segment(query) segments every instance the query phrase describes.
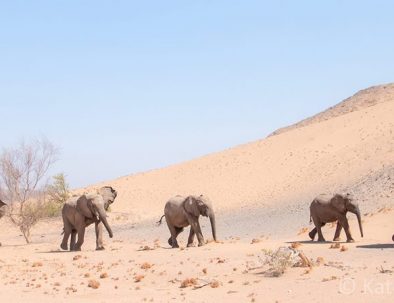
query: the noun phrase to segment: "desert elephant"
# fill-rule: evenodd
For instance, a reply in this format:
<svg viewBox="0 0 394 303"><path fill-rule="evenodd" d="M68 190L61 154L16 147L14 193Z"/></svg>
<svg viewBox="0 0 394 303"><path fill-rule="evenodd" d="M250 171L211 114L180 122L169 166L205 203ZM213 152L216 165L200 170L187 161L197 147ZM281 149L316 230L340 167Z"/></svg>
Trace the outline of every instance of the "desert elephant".
<svg viewBox="0 0 394 303"><path fill-rule="evenodd" d="M96 250L104 250L102 238L103 230L102 224L104 225L108 232L110 238L114 237L112 231L107 221L107 212L109 205L113 203L118 193L111 186L104 186L96 193L79 196L68 199L63 207L62 212L64 227L64 233L63 240L61 244L61 249L68 250L67 243L71 234L70 247L70 251L80 251L84 241L85 229L90 224L95 223L96 241ZM78 239L76 243L76 236L78 233Z"/></svg>
<svg viewBox="0 0 394 303"><path fill-rule="evenodd" d="M6 211L6 208L7 204L0 200L0 218L4 216ZM0 241L0 245L1 247L1 243Z"/></svg>
<svg viewBox="0 0 394 303"><path fill-rule="evenodd" d="M6 208L7 204L0 200L0 218L4 216L6 211Z"/></svg>
<svg viewBox="0 0 394 303"><path fill-rule="evenodd" d="M176 239L179 233L183 231L184 227L191 226L187 246L189 247L193 246L194 236L197 235L198 242L198 246L205 245L199 222L199 215L209 217L211 225L213 238L216 242L216 226L215 215L211 204L208 198L202 195L198 196L192 196L184 197L179 195L172 198L165 204L164 213L159 222L165 217L171 236L168 240L169 245L173 248L179 247Z"/></svg>
<svg viewBox="0 0 394 303"><path fill-rule="evenodd" d="M313 200L310 206L310 213L311 221L313 220L315 227L309 234L310 237L313 241L317 232L318 236L318 241L322 242L325 241L321 229L326 223L338 221L335 234L334 241L340 241L340 235L342 228L344 228L348 242L355 242L350 232L349 225L346 215L348 211L354 213L357 217L361 235L363 238L363 231L360 210L357 202L355 202L350 194L340 195L342 194L335 194L334 196L328 195L320 195Z"/></svg>

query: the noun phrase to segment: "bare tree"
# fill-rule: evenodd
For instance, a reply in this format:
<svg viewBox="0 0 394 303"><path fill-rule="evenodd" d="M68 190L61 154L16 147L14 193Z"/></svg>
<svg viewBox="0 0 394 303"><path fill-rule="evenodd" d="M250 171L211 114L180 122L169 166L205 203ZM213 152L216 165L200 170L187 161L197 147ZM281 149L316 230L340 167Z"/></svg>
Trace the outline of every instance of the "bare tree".
<svg viewBox="0 0 394 303"><path fill-rule="evenodd" d="M45 201L45 187L46 189L45 179L47 172L56 160L57 150L47 139L38 139L28 143L22 142L15 148L4 149L0 156L0 187L2 187L2 192L4 200L8 202L9 210L9 217L12 223L19 227L27 243L30 243L30 230L38 221L43 215L42 206Z"/></svg>

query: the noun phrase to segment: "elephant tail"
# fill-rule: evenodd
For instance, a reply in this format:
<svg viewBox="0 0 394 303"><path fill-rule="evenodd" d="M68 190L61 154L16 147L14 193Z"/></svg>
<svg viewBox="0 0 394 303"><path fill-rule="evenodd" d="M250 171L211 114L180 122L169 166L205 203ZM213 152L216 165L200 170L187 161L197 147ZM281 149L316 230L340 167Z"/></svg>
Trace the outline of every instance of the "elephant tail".
<svg viewBox="0 0 394 303"><path fill-rule="evenodd" d="M160 226L162 224L162 220L165 216L164 214L157 223L156 221L157 226Z"/></svg>

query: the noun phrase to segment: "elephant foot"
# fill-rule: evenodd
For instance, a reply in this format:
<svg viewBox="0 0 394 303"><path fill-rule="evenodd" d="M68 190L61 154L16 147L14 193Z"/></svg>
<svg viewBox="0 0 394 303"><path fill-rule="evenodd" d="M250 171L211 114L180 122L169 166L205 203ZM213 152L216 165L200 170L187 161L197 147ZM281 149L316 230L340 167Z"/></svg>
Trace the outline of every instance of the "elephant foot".
<svg viewBox="0 0 394 303"><path fill-rule="evenodd" d="M338 242L336 241L341 241L341 238L340 237L336 237L332 240L334 241Z"/></svg>
<svg viewBox="0 0 394 303"><path fill-rule="evenodd" d="M198 247L204 246L206 244L203 242L199 242L198 245Z"/></svg>
<svg viewBox="0 0 394 303"><path fill-rule="evenodd" d="M171 247L172 245L172 240L171 236L168 240L168 243Z"/></svg>
<svg viewBox="0 0 394 303"><path fill-rule="evenodd" d="M70 251L81 251L81 247L75 247Z"/></svg>
<svg viewBox="0 0 394 303"><path fill-rule="evenodd" d="M308 233L310 234L308 234L311 240L313 241L315 237L316 234L312 231L310 232Z"/></svg>
<svg viewBox="0 0 394 303"><path fill-rule="evenodd" d="M350 238L351 239L347 239L347 243L353 243L356 241L354 239Z"/></svg>
<svg viewBox="0 0 394 303"><path fill-rule="evenodd" d="M179 248L179 245L177 243L173 245L172 244L172 248Z"/></svg>
<svg viewBox="0 0 394 303"><path fill-rule="evenodd" d="M66 250L68 250L67 244L62 243L61 246L60 244L61 249Z"/></svg>
<svg viewBox="0 0 394 303"><path fill-rule="evenodd" d="M318 241L319 242L325 242L327 241L323 238L319 238Z"/></svg>
<svg viewBox="0 0 394 303"><path fill-rule="evenodd" d="M102 245L101 247L97 247L96 250L97 251L105 250L105 249Z"/></svg>
<svg viewBox="0 0 394 303"><path fill-rule="evenodd" d="M195 246L194 243L189 243L188 242L187 247L194 247Z"/></svg>

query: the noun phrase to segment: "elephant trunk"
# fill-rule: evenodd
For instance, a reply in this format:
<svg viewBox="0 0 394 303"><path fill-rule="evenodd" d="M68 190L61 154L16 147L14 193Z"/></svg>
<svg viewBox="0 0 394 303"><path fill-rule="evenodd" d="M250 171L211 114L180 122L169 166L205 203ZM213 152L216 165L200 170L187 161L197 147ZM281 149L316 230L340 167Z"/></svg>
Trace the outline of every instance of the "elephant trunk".
<svg viewBox="0 0 394 303"><path fill-rule="evenodd" d="M107 217L106 213L104 209L100 210L99 211L99 217L108 232L110 238L114 237L113 236L113 234L111 228L108 223L106 217Z"/></svg>
<svg viewBox="0 0 394 303"><path fill-rule="evenodd" d="M359 226L361 237L363 237L363 231L361 219L361 216L359 207L358 206L355 212L355 214L356 214Z"/></svg>
<svg viewBox="0 0 394 303"><path fill-rule="evenodd" d="M216 221L214 212L211 210L209 213L209 217L211 225L212 230L212 234L214 241L217 241L216 234Z"/></svg>

